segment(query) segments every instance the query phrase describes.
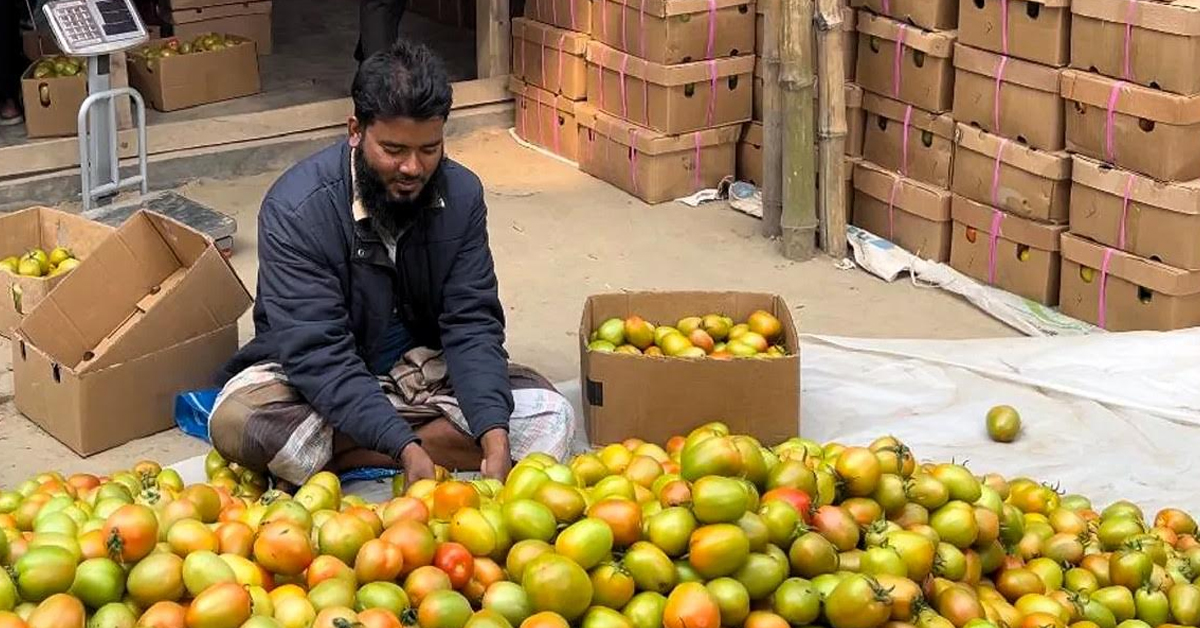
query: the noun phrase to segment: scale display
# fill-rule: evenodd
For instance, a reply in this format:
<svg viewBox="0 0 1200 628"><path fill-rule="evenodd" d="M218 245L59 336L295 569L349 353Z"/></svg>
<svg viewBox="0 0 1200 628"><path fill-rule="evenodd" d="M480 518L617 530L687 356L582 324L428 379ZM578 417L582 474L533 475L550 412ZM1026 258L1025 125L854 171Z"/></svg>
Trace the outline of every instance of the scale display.
<svg viewBox="0 0 1200 628"><path fill-rule="evenodd" d="M46 4L43 8L60 47L67 55L82 56L97 56L121 51L143 43L149 38L147 32L131 0L57 0Z"/></svg>

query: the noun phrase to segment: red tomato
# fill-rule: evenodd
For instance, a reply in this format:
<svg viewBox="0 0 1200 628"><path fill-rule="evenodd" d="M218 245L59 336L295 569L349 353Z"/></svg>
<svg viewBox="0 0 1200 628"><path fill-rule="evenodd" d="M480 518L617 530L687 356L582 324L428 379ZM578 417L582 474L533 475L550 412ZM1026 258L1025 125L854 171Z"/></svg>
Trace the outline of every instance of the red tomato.
<svg viewBox="0 0 1200 628"><path fill-rule="evenodd" d="M364 543L357 553L354 564L354 569L359 585L377 581L392 581L399 576L403 563L403 554L399 547L381 539L373 539Z"/></svg>
<svg viewBox="0 0 1200 628"><path fill-rule="evenodd" d="M158 539L158 520L153 510L146 506L137 504L129 504L119 508L106 519L102 532L109 549L111 557L119 562L133 563L147 556L156 546Z"/></svg>
<svg viewBox="0 0 1200 628"><path fill-rule="evenodd" d="M460 589L466 585L474 575L474 558L466 547L458 543L447 542L438 545L433 558L433 565L444 572L449 576L452 586L456 589Z"/></svg>
<svg viewBox="0 0 1200 628"><path fill-rule="evenodd" d="M771 490L764 494L760 500L760 504L765 504L771 501L779 500L784 501L790 504L807 520L811 507L812 499L805 491L799 489L787 487L780 487Z"/></svg>

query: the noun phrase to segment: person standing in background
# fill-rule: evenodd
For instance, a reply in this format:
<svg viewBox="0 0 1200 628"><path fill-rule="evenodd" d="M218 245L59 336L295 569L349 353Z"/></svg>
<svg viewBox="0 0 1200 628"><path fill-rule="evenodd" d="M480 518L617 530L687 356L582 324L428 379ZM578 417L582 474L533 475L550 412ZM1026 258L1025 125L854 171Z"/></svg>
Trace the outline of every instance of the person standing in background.
<svg viewBox="0 0 1200 628"><path fill-rule="evenodd" d="M400 22L407 5L407 0L360 0L360 36L355 54L355 58L360 64L375 53L390 49L398 37Z"/></svg>
<svg viewBox="0 0 1200 628"><path fill-rule="evenodd" d="M24 57L21 40L20 21L23 10L22 3L15 0L0 0L0 126L9 126L23 123L23 118L20 106L20 78L29 63Z"/></svg>

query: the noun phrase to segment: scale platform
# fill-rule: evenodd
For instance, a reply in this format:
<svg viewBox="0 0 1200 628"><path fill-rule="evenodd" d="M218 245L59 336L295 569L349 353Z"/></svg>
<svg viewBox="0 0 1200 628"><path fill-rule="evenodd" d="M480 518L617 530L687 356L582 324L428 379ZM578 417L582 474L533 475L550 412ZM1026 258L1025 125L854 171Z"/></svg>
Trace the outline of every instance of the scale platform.
<svg viewBox="0 0 1200 628"><path fill-rule="evenodd" d="M214 242L219 251L227 258L232 255L233 237L237 229L237 224L234 218L172 191L166 191L146 195L134 200L97 208L84 212L84 216L101 223L117 227L138 210L145 209L165 215L209 236Z"/></svg>

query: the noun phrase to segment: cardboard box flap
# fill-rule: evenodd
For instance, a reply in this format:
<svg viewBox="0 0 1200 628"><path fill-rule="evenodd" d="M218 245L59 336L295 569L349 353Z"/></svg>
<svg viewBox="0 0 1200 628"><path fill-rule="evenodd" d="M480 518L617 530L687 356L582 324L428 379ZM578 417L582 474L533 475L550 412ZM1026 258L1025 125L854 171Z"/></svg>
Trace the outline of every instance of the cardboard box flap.
<svg viewBox="0 0 1200 628"><path fill-rule="evenodd" d="M510 92L525 99L532 100L553 107L559 111L574 115L576 107L579 103L557 94L552 93L525 82L510 75L509 86Z"/></svg>
<svg viewBox="0 0 1200 628"><path fill-rule="evenodd" d="M1117 169L1098 161L1078 155L1074 155L1072 176L1073 182L1123 199L1130 176L1133 181L1130 191L1130 198L1139 203L1178 213L1193 215L1200 215L1200 180L1184 182L1163 182L1131 172Z"/></svg>
<svg viewBox="0 0 1200 628"><path fill-rule="evenodd" d="M929 131L938 136L947 139L954 140L955 122L948 113L934 114L916 107L911 107L910 125L923 131ZM863 95L863 108L867 111L903 124L907 109L911 106L902 102L873 93L868 92Z"/></svg>
<svg viewBox="0 0 1200 628"><path fill-rule="evenodd" d="M709 13L707 12L734 7L745 7L746 11L754 11L754 0L607 0L616 3L625 5L647 15L661 19L683 15Z"/></svg>
<svg viewBox="0 0 1200 628"><path fill-rule="evenodd" d="M763 143L763 127L761 123L757 122L745 123L740 142L746 143L757 147L761 147Z"/></svg>
<svg viewBox="0 0 1200 628"><path fill-rule="evenodd" d="M169 22L173 24L183 24L215 19L248 15L269 15L272 11L272 2L267 0L250 2L241 2L233 4L229 4L173 10L169 12Z"/></svg>
<svg viewBox="0 0 1200 628"><path fill-rule="evenodd" d="M665 135L597 110L591 124L586 126L622 145L632 147L642 154L655 155L695 150L697 146L704 147L736 143L742 131L742 125L738 124L702 130L681 135Z"/></svg>
<svg viewBox="0 0 1200 628"><path fill-rule="evenodd" d="M590 39L586 34L559 28L526 18L521 17L512 19L512 38L521 39L557 51L576 56L586 55L587 45Z"/></svg>
<svg viewBox="0 0 1200 628"><path fill-rule="evenodd" d="M957 123L958 131L957 143L962 147L980 154L994 160L1002 145L1001 162L1038 176L1053 180L1065 180L1071 178L1071 156L1065 152L1050 152L1038 150L1023 144L994 135L970 125Z"/></svg>
<svg viewBox="0 0 1200 628"><path fill-rule="evenodd" d="M1200 0L1184 0L1166 1L1157 0L1137 3L1132 24L1145 29L1186 36L1200 36ZM1128 21L1129 7L1129 0L1072 0L1071 9L1073 14L1125 25Z"/></svg>
<svg viewBox="0 0 1200 628"><path fill-rule="evenodd" d="M1106 109L1115 89L1119 90L1114 108L1118 112L1157 122L1178 125L1200 124L1200 95L1185 96L1145 87L1113 79L1096 74L1070 69L1063 71L1061 93L1064 99L1079 102Z"/></svg>
<svg viewBox="0 0 1200 628"><path fill-rule="evenodd" d="M612 48L598 41L589 41L587 56L587 61L634 78L665 86L677 86L714 80L714 76L718 79L753 73L756 56L748 55L697 62L669 65L664 65L650 62Z"/></svg>
<svg viewBox="0 0 1200 628"><path fill-rule="evenodd" d="M1061 70L1039 64L1008 57L1003 66L1003 81L1046 92L1058 93L1060 89ZM994 79L999 71L1004 56L957 43L955 43L954 64L957 68Z"/></svg>
<svg viewBox="0 0 1200 628"><path fill-rule="evenodd" d="M584 127L595 130L596 126L596 116L600 113L597 107L585 101L576 102L574 113L577 124Z"/></svg>
<svg viewBox="0 0 1200 628"><path fill-rule="evenodd" d="M1200 293L1200 271L1188 271L1175 268L1168 265L1121 251L1113 249L1110 258L1108 268L1109 273L1136 285L1164 294L1175 296L1184 296ZM1095 270L1095 281L1099 281L1106 247L1068 232L1062 235L1062 256L1079 264Z"/></svg>
<svg viewBox="0 0 1200 628"><path fill-rule="evenodd" d="M862 161L855 164L853 178L854 187L878 200L887 203L892 196L893 185L898 186L894 196L894 206L907 212L935 222L945 222L951 220L951 194L948 190L930 185L886 170L870 162Z"/></svg>
<svg viewBox="0 0 1200 628"><path fill-rule="evenodd" d="M863 105L863 101L865 96L864 90L858 85L854 83L845 82L844 96L847 109L861 109Z"/></svg>
<svg viewBox="0 0 1200 628"><path fill-rule="evenodd" d="M61 365L76 372L93 371L174 345L236 321L252 301L247 290L206 236L168 218L143 210L133 215L80 265L22 322L18 332Z"/></svg>
<svg viewBox="0 0 1200 628"><path fill-rule="evenodd" d="M903 42L904 46L941 58L950 58L954 52L954 44L957 38L957 31L928 31L874 14L864 13L858 17L857 31L873 36L895 43L900 37L903 30Z"/></svg>
<svg viewBox="0 0 1200 628"><path fill-rule="evenodd" d="M1068 225L1055 225L1038 222L1000 211L957 194L953 194L952 216L954 220L973 228L981 233L990 235L996 213L1000 212L1000 237L1016 243L1047 251L1058 251L1060 247L1061 234L1067 231Z"/></svg>

